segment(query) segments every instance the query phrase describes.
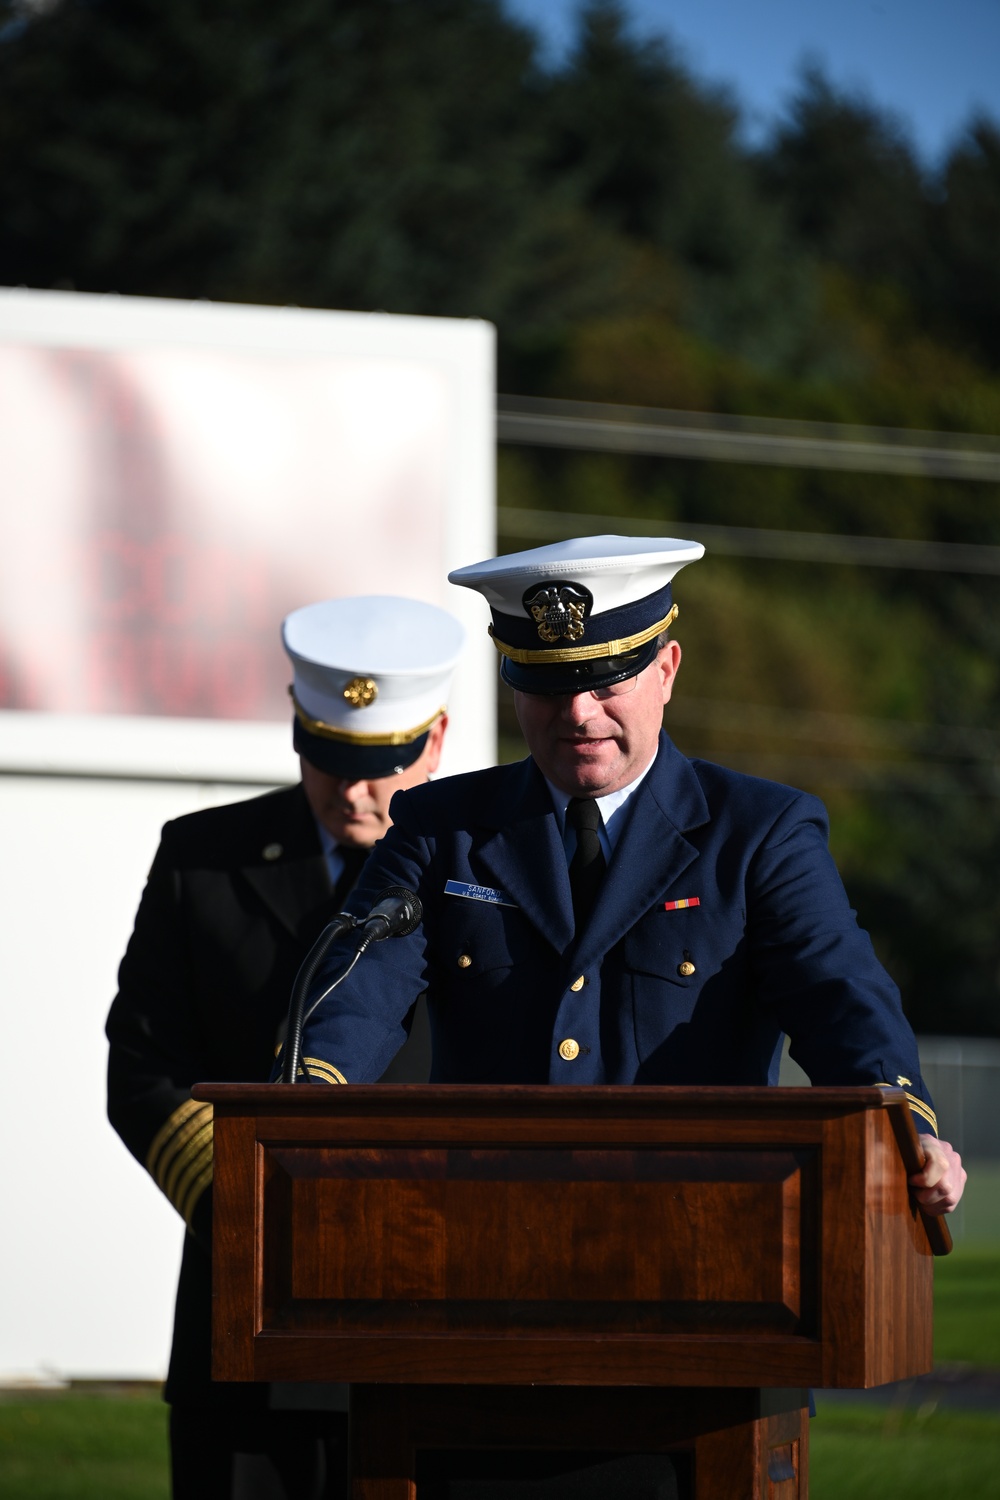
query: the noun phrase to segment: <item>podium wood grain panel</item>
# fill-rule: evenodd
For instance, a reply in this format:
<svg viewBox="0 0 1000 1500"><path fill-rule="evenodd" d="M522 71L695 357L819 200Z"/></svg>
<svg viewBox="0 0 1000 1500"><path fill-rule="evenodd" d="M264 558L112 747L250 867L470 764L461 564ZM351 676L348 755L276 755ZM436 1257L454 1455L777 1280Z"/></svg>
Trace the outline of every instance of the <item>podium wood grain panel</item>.
<svg viewBox="0 0 1000 1500"><path fill-rule="evenodd" d="M225 1265L225 1275L213 1275L213 1359L232 1372L225 1378L244 1381L254 1379L254 1340L261 1327L260 1300L262 1238L267 1228L257 1210L263 1196L259 1172L261 1157L257 1142L257 1122L253 1115L239 1115L228 1120L214 1138L213 1211L213 1265Z"/></svg>
<svg viewBox="0 0 1000 1500"><path fill-rule="evenodd" d="M869 1385L929 1370L931 1261L926 1231L908 1198L897 1115L908 1114L902 1093L875 1089L768 1089L315 1087L217 1085L195 1091L216 1105L215 1371L217 1378L596 1385Z"/></svg>
<svg viewBox="0 0 1000 1500"><path fill-rule="evenodd" d="M220 1379L351 1380L353 1500L416 1500L419 1453L437 1448L672 1453L688 1465L694 1500L806 1500L808 1493L807 1385L865 1386L924 1373L931 1365L931 1253L950 1246L946 1227L924 1221L910 1200L906 1178L920 1166L920 1150L903 1093L876 1089L338 1088L218 1085L194 1090L215 1105L214 1374Z"/></svg>
<svg viewBox="0 0 1000 1500"><path fill-rule="evenodd" d="M575 1329L581 1317L610 1331L722 1333L730 1329L815 1333L815 1285L809 1280L804 1315L802 1266L816 1263L814 1153L779 1151L474 1151L452 1150L301 1151L278 1148L267 1151L269 1191L280 1193L280 1205L265 1205L265 1222L278 1218L290 1228L291 1261L265 1262L265 1301L273 1311L264 1327L364 1331L393 1326L413 1332ZM775 1250L768 1258L750 1257L731 1235L734 1219L752 1224ZM711 1258L701 1252L710 1243L717 1247Z"/></svg>

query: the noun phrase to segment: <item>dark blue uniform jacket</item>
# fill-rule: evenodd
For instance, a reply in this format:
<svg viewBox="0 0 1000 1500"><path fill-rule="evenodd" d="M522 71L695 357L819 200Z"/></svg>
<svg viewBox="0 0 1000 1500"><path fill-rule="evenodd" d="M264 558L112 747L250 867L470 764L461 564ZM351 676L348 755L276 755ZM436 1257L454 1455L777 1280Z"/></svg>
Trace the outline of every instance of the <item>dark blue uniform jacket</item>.
<svg viewBox="0 0 1000 1500"><path fill-rule="evenodd" d="M346 980L319 1005L307 1025L303 1050L310 1076L330 1082L375 1081L404 1040L412 1003L426 990L433 1040L432 1082L757 1085L776 1082L783 1034L814 1084L880 1084L905 1087L924 1131L935 1128L930 1100L920 1078L915 1042L895 988L858 925L827 847L827 818L821 802L799 791L682 756L663 733L654 766L629 800L627 818L587 930L575 935L566 856L546 784L532 761L450 778L397 794L391 808L394 826L369 858L350 907L363 913L386 887L403 886L418 893L425 913L417 932L373 946ZM342 970L349 946L332 950L313 992L317 994Z"/></svg>

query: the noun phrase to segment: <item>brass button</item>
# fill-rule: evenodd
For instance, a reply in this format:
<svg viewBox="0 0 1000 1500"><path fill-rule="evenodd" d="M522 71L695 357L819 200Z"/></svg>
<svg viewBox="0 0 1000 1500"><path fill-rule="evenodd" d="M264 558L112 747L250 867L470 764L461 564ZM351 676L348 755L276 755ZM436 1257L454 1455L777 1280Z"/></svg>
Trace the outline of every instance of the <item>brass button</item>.
<svg viewBox="0 0 1000 1500"><path fill-rule="evenodd" d="M685 977L689 977L696 972L694 963L689 960L684 960L678 967L677 971L680 976Z"/></svg>
<svg viewBox="0 0 1000 1500"><path fill-rule="evenodd" d="M578 1042L571 1038L566 1038L560 1044L558 1050L560 1056L567 1061L572 1061L579 1055L580 1049Z"/></svg>
<svg viewBox="0 0 1000 1500"><path fill-rule="evenodd" d="M279 843L268 843L261 851L263 859L270 862L279 859L283 853L283 846Z"/></svg>
<svg viewBox="0 0 1000 1500"><path fill-rule="evenodd" d="M472 965L472 957L468 954L464 953L459 955L457 962L459 967L463 969L466 969Z"/></svg>
<svg viewBox="0 0 1000 1500"><path fill-rule="evenodd" d="M569 987L572 992L579 992L584 986L586 982L585 976L581 975Z"/></svg>

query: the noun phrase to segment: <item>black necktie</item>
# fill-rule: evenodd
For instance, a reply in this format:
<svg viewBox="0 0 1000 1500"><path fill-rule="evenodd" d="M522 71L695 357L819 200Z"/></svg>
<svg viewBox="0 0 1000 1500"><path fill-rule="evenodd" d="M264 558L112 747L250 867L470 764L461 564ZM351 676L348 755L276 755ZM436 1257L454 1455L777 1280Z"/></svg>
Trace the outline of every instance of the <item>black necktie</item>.
<svg viewBox="0 0 1000 1500"><path fill-rule="evenodd" d="M567 825L575 830L577 843L569 871L576 931L580 932L590 916L606 866L598 832L602 822L600 810L595 799L574 798L567 804Z"/></svg>

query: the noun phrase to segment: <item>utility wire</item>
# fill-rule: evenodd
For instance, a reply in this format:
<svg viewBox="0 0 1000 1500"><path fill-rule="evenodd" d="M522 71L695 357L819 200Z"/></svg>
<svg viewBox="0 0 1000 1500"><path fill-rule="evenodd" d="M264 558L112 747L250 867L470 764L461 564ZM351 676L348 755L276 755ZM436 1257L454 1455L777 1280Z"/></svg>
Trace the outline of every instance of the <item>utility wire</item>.
<svg viewBox="0 0 1000 1500"><path fill-rule="evenodd" d="M686 754L715 759L721 754L715 744L703 751L687 733L708 730L740 736L743 744L726 749L722 759L733 768L778 781L821 788L878 791L910 791L938 796L1000 797L1000 733L971 727L921 724L813 710L802 710L679 696L672 699L668 712L668 729L682 734ZM792 743L791 751L752 744L753 738L770 737ZM811 755L798 747L811 740L833 753ZM911 761L891 757L909 750L915 755Z"/></svg>
<svg viewBox="0 0 1000 1500"><path fill-rule="evenodd" d="M601 533L644 536L675 524L686 538L700 541L717 554L785 561L879 567L1000 576L1000 546L736 527L687 522L665 522L652 519L522 509L503 505L497 508L497 526L500 537L552 541L576 536Z"/></svg>
<svg viewBox="0 0 1000 1500"><path fill-rule="evenodd" d="M998 482L1000 478L1000 440L996 437L719 415L516 397L498 398L497 435L500 443L631 454ZM1000 733L969 727L924 725L807 710L794 710L680 697L671 703L671 720L676 726L844 746L845 756L813 756L745 749L726 755L727 762L759 774L818 785L866 788L905 787L947 795L1000 796ZM678 528L718 554L786 561L867 566L1000 576L1000 546L684 523ZM550 541L600 532L646 536L658 523L649 519L498 507L498 535L519 540ZM913 752L922 759L904 762L870 755L882 747Z"/></svg>
<svg viewBox="0 0 1000 1500"><path fill-rule="evenodd" d="M497 410L497 436L499 443L754 464L911 475L985 482L1000 482L1000 438L988 436L726 415L500 395Z"/></svg>
<svg viewBox="0 0 1000 1500"><path fill-rule="evenodd" d="M1000 770L995 766L981 764L973 768L950 767L922 762L895 762L800 756L744 751L726 751L725 764L733 769L796 786L855 789L879 791L906 790L939 796L1000 798ZM685 739L684 753L697 759L701 751ZM706 754L706 759L716 759L716 752Z"/></svg>
<svg viewBox="0 0 1000 1500"><path fill-rule="evenodd" d="M949 725L932 725L816 710L798 709L693 697L682 693L672 699L668 713L671 724L751 736L776 736L784 740L815 741L827 746L841 746L847 749L906 749L942 760L975 761L1000 766L1000 733L990 729Z"/></svg>

